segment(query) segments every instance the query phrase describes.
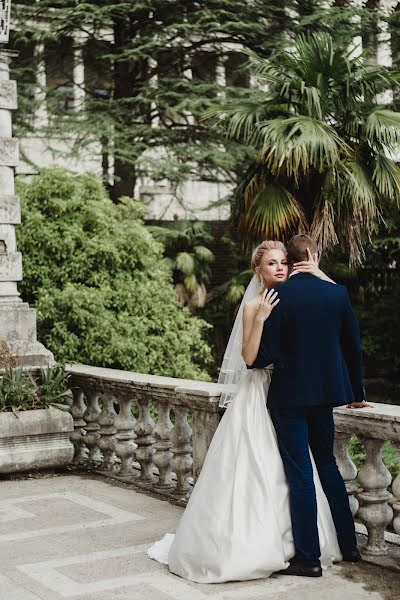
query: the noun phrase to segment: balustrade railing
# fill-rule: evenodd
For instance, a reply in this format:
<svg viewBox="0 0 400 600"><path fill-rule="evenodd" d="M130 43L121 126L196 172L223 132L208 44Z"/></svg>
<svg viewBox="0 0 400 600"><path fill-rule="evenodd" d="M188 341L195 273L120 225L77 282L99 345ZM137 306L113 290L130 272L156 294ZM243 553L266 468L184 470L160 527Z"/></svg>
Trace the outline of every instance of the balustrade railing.
<svg viewBox="0 0 400 600"><path fill-rule="evenodd" d="M101 472L133 483L141 488L153 491L181 504L186 504L194 482L200 472L206 453L223 411L218 407L220 388L217 384L141 374L137 373L79 365L68 365L73 396L72 413L76 429L71 438L75 448L75 463L92 460ZM382 459L382 447L387 440L400 451L400 406L377 404L373 409L353 410L342 408L335 409L335 452L339 468L345 481L351 508L359 531L367 534L367 543L363 550L363 557L376 563L388 553L388 543L400 544L400 474L392 483L391 476ZM359 473L349 454L348 447L351 436L356 434L365 447L366 455L365 461Z"/></svg>
<svg viewBox="0 0 400 600"><path fill-rule="evenodd" d="M74 463L90 461L96 465L101 472L132 482L136 485L169 497L180 503L186 503L195 480L200 472L207 450L220 419L221 412L218 406L220 390L216 384L142 374L71 364L68 369L73 397L72 410L74 421L74 432L71 438L75 448Z"/></svg>
<svg viewBox="0 0 400 600"><path fill-rule="evenodd" d="M335 455L349 495L350 506L359 532L367 533L367 543L363 550L363 557L374 562L379 562L388 552L388 541L400 546L400 473L392 482L392 476L382 460L382 447L389 441L396 450L400 451L400 406L375 403L373 409L367 408L362 410L341 408L335 409ZM356 435L364 446L366 455L364 463L358 472L348 452L348 444L352 435Z"/></svg>

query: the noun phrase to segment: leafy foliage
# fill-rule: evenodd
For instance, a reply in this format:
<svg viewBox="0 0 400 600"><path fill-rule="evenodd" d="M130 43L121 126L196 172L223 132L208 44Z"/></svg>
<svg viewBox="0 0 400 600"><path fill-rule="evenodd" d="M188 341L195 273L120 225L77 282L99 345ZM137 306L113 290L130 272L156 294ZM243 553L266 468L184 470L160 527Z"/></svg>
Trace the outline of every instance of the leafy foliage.
<svg viewBox="0 0 400 600"><path fill-rule="evenodd" d="M169 268L162 259L162 247L145 228L142 221L143 206L126 197L117 205L112 203L100 181L92 175L74 176L60 169L50 169L45 171L30 184L19 183L22 204L23 226L18 229L18 245L24 256L24 278L21 288L22 296L38 309L38 335L60 362L71 361L158 374L207 380L206 367L210 360L210 349L202 336L208 325L177 305Z"/></svg>
<svg viewBox="0 0 400 600"><path fill-rule="evenodd" d="M68 386L69 374L67 374L62 366L59 365L54 367L40 369L39 384L39 395L41 402L49 405L52 404L58 403L71 393Z"/></svg>
<svg viewBox="0 0 400 600"><path fill-rule="evenodd" d="M70 393L67 386L68 376L64 371L63 367L59 366L40 370L40 374L37 378L22 368L15 368L7 366L0 380L0 411L13 411L17 417L20 410L27 410L48 408L51 406L67 409L67 405L61 403L62 399Z"/></svg>
<svg viewBox="0 0 400 600"><path fill-rule="evenodd" d="M0 381L0 405L2 411L16 410L17 411L25 407L34 408L38 401L37 384L32 376L21 369L13 369L8 367Z"/></svg>
<svg viewBox="0 0 400 600"><path fill-rule="evenodd" d="M211 273L210 264L215 260L212 252L206 245L212 238L203 222L174 221L161 226L150 226L149 229L153 236L165 246L165 254L167 263L173 270L175 287L179 302L194 309L204 306L207 296L206 284L209 280Z"/></svg>
<svg viewBox="0 0 400 600"><path fill-rule="evenodd" d="M222 103L209 109L206 114L219 127L223 126L227 134L252 150L253 160L237 189L235 209L236 221L246 238L285 238L300 230L309 229L322 248L330 248L339 242L343 248L349 249L351 263L359 263L363 257L363 243L377 228L381 215L382 201L400 206L400 169L393 159L400 142L400 114L374 103L385 90L397 87L399 75L383 67L366 63L362 57L353 56L336 47L330 35L320 33L296 38L294 51L277 52L267 60L249 51L250 67L268 91L260 95L257 102Z"/></svg>

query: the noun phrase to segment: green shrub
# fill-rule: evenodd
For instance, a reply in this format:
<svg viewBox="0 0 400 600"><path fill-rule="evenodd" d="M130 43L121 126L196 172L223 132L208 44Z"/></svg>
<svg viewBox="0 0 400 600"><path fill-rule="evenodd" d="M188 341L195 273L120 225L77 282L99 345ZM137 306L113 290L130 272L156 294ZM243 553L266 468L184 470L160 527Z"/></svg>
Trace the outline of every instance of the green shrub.
<svg viewBox="0 0 400 600"><path fill-rule="evenodd" d="M143 223L143 206L126 197L118 204L112 203L99 179L89 174L77 176L60 169L47 169L30 183L20 183L18 187L21 196L23 225L17 230L19 249L23 252L24 278L21 288L23 298L38 309L38 336L60 362L68 361L186 378L209 379L206 369L211 360L211 351L203 336L208 324L177 305L170 268L162 259L162 245L155 241Z"/></svg>
<svg viewBox="0 0 400 600"><path fill-rule="evenodd" d="M0 411L12 411L17 414L21 410L43 409L55 406L68 410L67 405L62 404L63 398L70 393L68 385L68 376L64 371L63 367L59 366L40 370L39 376L35 377L30 373L20 368L15 368L7 366L0 380Z"/></svg>

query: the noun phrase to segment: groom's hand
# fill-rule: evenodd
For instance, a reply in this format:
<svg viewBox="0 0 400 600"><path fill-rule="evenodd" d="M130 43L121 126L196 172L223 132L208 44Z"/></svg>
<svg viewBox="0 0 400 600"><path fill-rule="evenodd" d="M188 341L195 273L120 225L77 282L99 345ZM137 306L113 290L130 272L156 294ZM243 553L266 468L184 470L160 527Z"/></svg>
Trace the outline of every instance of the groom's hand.
<svg viewBox="0 0 400 600"><path fill-rule="evenodd" d="M354 402L347 405L345 406L348 408L366 408L371 407L369 408L374 408L374 405L366 401L362 401L360 402Z"/></svg>

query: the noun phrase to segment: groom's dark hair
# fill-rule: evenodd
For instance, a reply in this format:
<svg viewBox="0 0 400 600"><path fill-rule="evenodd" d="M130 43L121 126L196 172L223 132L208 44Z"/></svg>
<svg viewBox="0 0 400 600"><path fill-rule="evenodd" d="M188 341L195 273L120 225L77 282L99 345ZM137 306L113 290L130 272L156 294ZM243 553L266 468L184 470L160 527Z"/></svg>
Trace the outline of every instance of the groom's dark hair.
<svg viewBox="0 0 400 600"><path fill-rule="evenodd" d="M318 253L318 248L317 244L313 238L308 235L304 234L300 234L291 238L286 246L287 250L287 255L288 263L292 265L297 262L308 260L307 247L312 254Z"/></svg>

